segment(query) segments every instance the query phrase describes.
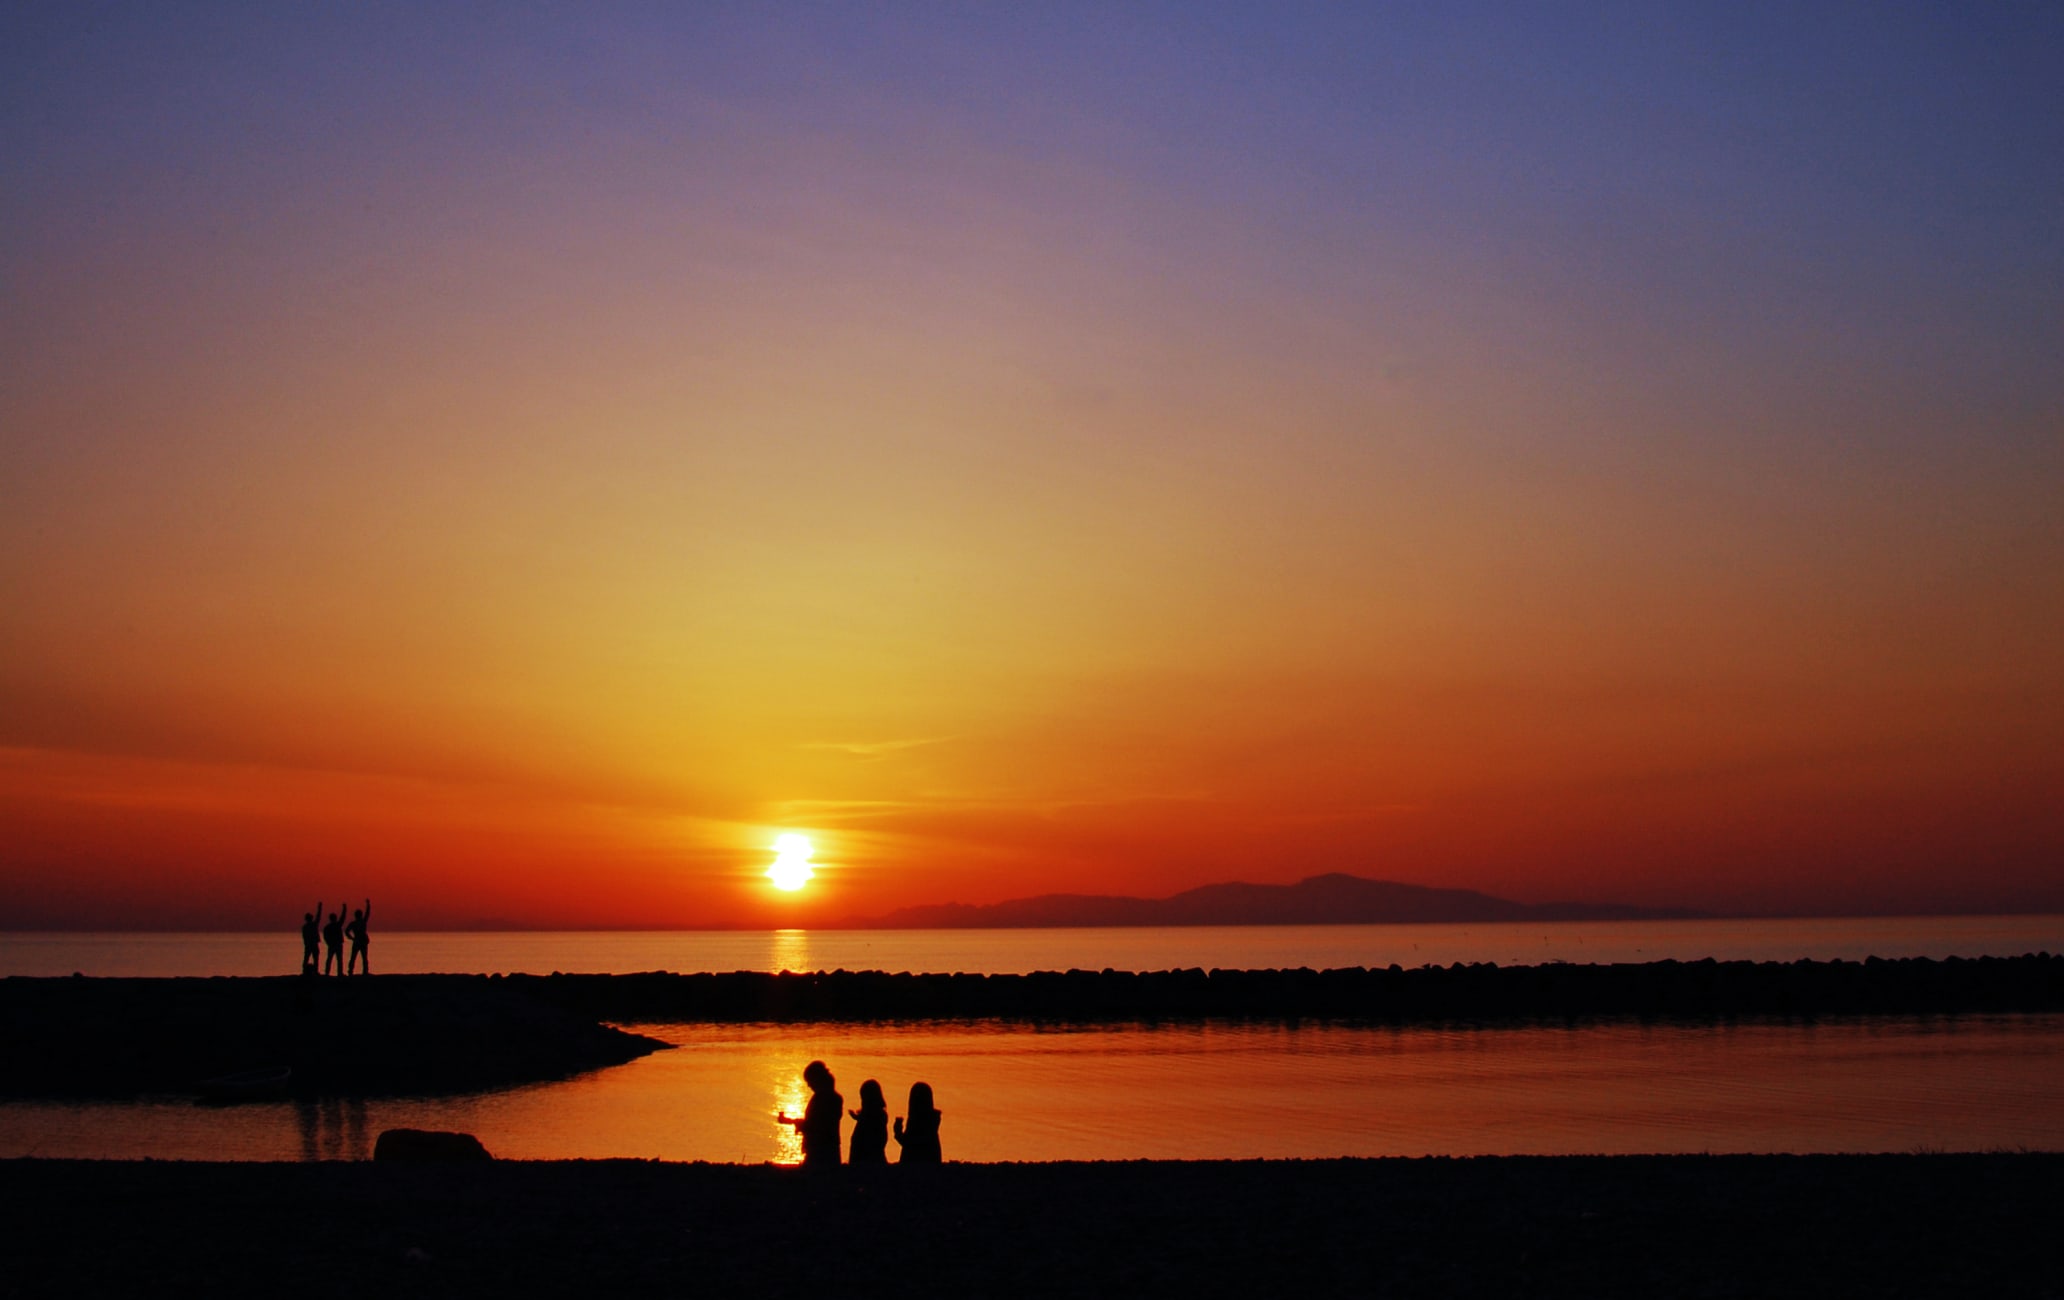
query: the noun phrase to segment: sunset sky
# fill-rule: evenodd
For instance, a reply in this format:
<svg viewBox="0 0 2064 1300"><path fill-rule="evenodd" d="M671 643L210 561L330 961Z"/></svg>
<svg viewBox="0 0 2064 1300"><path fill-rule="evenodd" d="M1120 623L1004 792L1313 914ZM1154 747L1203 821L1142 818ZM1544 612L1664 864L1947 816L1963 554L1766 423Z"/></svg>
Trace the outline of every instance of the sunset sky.
<svg viewBox="0 0 2064 1300"><path fill-rule="evenodd" d="M1609 900L1731 913L2064 910L2064 18L2057 5L1221 4L10 4L0 16L0 928L293 928L316 900L370 895L386 928L780 925L1054 891L1144 894L1337 871L1533 900ZM781 833L810 836L817 878L790 896L762 877Z"/></svg>

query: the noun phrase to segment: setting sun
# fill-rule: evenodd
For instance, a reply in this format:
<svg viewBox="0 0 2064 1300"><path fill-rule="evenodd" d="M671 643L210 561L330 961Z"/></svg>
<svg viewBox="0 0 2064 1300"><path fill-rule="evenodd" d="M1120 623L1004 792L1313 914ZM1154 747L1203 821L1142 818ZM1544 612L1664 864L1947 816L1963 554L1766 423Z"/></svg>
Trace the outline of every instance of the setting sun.
<svg viewBox="0 0 2064 1300"><path fill-rule="evenodd" d="M797 891L815 875L809 863L814 850L810 841L805 835L789 833L779 836L774 845L776 858L764 873L777 888L786 891Z"/></svg>

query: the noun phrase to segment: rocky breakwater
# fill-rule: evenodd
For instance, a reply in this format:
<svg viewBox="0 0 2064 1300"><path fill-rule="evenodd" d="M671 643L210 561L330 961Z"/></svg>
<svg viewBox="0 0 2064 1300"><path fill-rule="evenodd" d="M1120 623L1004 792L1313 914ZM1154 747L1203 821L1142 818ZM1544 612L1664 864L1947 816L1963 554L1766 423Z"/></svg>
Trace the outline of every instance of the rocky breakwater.
<svg viewBox="0 0 2064 1300"><path fill-rule="evenodd" d="M854 972L510 976L510 982L545 1000L590 1017L622 1021L793 1022L952 1019L1058 1020L1116 1022L1209 1018L1331 1018L1390 1022L1497 1021L1579 1018L1892 1015L2064 1011L2064 958L2044 953L2011 958L1768 962L1666 961L1638 964L1501 967L1495 964L1314 970L1072 971L1009 975Z"/></svg>
<svg viewBox="0 0 2064 1300"><path fill-rule="evenodd" d="M667 1045L607 1026L498 977L429 975L337 978L188 979L6 978L0 983L0 1096L117 1097L192 1091L203 1079L290 1066L289 1090L298 1095L419 1095L463 1092L552 1079L629 1061Z"/></svg>

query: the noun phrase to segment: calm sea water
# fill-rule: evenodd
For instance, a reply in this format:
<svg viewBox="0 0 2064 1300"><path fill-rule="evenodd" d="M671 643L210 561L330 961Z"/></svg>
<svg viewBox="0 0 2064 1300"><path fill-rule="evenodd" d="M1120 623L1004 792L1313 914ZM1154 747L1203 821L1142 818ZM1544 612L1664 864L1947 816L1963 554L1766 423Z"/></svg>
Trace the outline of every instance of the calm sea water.
<svg viewBox="0 0 2064 1300"><path fill-rule="evenodd" d="M878 1078L899 1115L913 1080L931 1082L945 1116L942 1139L949 1159L1006 1160L1680 1152L1845 1152L2064 1148L2064 1016L1985 1017L1690 1026L1622 1024L1480 1029L1222 1024L1059 1030L1017 1026L640 1026L678 1048L568 1081L455 1098L260 1104L209 1109L172 1097L139 1104L0 1103L0 1156L281 1160L364 1159L380 1130L401 1126L472 1131L500 1158L632 1157L755 1163L798 1159L793 1132L775 1123L775 1112L799 1113L806 1099L798 1070L813 1057L829 1062L851 1107L865 1078Z"/></svg>
<svg viewBox="0 0 2064 1300"><path fill-rule="evenodd" d="M1549 962L1638 962L1664 959L1775 960L2013 955L2064 951L2064 916L2009 916L1517 924L872 931L484 933L375 932L370 956L383 973L424 973L850 970L1011 973L1078 968L1135 970L1381 967L1492 961L1507 965ZM298 919L277 934L0 934L0 976L247 976L293 973L301 957Z"/></svg>
<svg viewBox="0 0 2064 1300"><path fill-rule="evenodd" d="M1059 1028L1009 1024L635 1026L677 1049L561 1082L453 1098L199 1106L180 1096L107 1104L0 1102L0 1156L284 1160L363 1159L386 1127L448 1128L474 1132L500 1157L794 1161L795 1136L772 1116L803 1107L802 1064L827 1060L852 1106L862 1079L878 1078L899 1114L910 1083L922 1078L937 1090L949 1159L1006 1160L1596 1153L2064 1149L2064 1015L1480 1028L1224 1024ZM383 972L901 969L915 971L1323 967L1501 962L1985 956L2064 950L2064 917L1993 917L1461 926L1246 927L1225 929L584 934L376 934L373 952ZM296 969L299 935L0 935L0 975L261 975Z"/></svg>

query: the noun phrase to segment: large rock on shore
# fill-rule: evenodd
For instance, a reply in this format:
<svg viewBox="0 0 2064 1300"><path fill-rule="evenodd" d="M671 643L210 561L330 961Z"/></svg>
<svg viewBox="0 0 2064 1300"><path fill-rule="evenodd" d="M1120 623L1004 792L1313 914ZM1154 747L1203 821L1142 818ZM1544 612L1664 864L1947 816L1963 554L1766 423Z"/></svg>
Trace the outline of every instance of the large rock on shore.
<svg viewBox="0 0 2064 1300"><path fill-rule="evenodd" d="M469 1133L401 1128L383 1131L376 1141L373 1157L376 1162L419 1164L489 1163L493 1158L476 1136Z"/></svg>

